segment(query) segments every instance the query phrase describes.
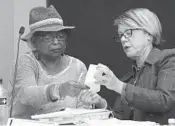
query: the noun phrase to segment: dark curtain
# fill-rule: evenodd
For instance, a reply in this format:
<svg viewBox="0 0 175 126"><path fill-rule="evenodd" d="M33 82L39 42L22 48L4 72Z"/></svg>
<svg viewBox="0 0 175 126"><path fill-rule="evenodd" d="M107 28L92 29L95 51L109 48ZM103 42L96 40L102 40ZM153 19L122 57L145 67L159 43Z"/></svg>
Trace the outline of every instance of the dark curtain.
<svg viewBox="0 0 175 126"><path fill-rule="evenodd" d="M87 67L92 63L96 64L101 63L107 65L116 75L116 76L120 78L129 71L131 70L131 62L125 55L120 44L115 42L112 37L115 33L115 29L113 27L113 20L116 16L125 11L131 8L136 8L141 7L149 9L157 14L162 24L163 30L163 37L166 41L162 48L171 48L175 47L175 41L174 43L175 35L174 25L175 19L175 7L174 0L47 0L47 7L51 4L55 6L62 17L64 21L64 25L71 25L76 26L76 29L72 31L71 36L68 41L67 54L78 58L84 62ZM107 90L104 86L99 94L106 99L111 106L113 105L115 98L117 94L112 91Z"/></svg>

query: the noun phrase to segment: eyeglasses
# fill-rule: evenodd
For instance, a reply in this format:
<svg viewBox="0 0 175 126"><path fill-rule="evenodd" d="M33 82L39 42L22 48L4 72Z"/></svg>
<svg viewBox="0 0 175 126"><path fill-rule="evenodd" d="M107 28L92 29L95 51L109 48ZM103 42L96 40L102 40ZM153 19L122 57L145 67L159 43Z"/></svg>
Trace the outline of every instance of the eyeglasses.
<svg viewBox="0 0 175 126"><path fill-rule="evenodd" d="M148 33L149 34L151 33L149 33L142 28L136 28L134 29L129 29L125 30L123 34L117 34L117 35L112 38L114 38L116 42L121 42L121 39L123 36L127 39L132 36L134 30L142 30Z"/></svg>
<svg viewBox="0 0 175 126"><path fill-rule="evenodd" d="M56 32L41 32L36 35L37 36L41 37L43 40L43 41L48 42L52 42L56 39L55 38L58 40L66 40L68 36L67 32L65 31L60 31Z"/></svg>

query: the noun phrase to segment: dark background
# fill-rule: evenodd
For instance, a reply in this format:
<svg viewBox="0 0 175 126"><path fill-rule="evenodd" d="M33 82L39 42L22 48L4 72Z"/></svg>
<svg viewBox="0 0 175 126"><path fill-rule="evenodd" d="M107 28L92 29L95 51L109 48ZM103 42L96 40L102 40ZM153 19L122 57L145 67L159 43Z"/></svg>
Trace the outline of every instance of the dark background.
<svg viewBox="0 0 175 126"><path fill-rule="evenodd" d="M55 6L59 13L62 17L64 21L64 25L71 25L76 26L76 29L71 33L71 37L69 38L68 43L67 54L78 58L84 62L87 67L91 64L101 63L107 65L115 73L117 77L121 77L129 71L131 70L131 62L125 55L120 44L115 42L112 37L115 33L115 30L113 26L113 19L119 14L129 9L141 7L149 9L157 14L162 24L163 30L163 37L166 41L162 48L175 48L175 41L174 43L175 36L175 31L174 27L175 19L175 4L174 0L47 0L47 7L51 4ZM111 106L113 105L115 98L117 94L112 91L107 90L104 86L99 94L106 99Z"/></svg>

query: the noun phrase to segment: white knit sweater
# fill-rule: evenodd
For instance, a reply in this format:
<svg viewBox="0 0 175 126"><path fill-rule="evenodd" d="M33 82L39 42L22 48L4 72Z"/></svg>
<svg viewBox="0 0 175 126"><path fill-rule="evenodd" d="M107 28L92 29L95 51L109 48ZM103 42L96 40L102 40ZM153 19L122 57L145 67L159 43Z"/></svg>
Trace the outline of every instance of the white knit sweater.
<svg viewBox="0 0 175 126"><path fill-rule="evenodd" d="M84 80L87 70L85 65L83 62L76 58L66 55L65 56L70 59L69 65L62 71L59 73L53 76L52 75L48 75L46 71L43 70L40 64L32 52L20 55L18 65L16 80L15 89L16 96L14 99L12 116L15 117L26 118L30 118L30 116L34 114L45 113L56 111L58 111L61 109L72 107L73 108L85 107L89 107L89 105L85 105L78 100L78 98L72 97L67 97L63 100L59 100L55 102L50 102L47 98L46 90L48 85L53 84L61 84L68 81L72 80L75 81L79 81L83 84Z"/></svg>

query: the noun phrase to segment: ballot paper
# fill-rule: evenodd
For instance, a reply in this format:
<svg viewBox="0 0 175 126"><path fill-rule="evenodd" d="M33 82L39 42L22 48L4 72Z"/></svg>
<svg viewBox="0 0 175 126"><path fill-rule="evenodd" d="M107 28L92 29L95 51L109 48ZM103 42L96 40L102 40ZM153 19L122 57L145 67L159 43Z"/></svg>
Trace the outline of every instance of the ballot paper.
<svg viewBox="0 0 175 126"><path fill-rule="evenodd" d="M94 76L96 72L96 67L98 66L94 64L90 64L88 70L85 80L85 84L90 87L89 91L90 90L93 92L99 92L100 90L100 85L95 83L95 79Z"/></svg>
<svg viewBox="0 0 175 126"><path fill-rule="evenodd" d="M94 119L102 120L104 119L108 119L113 117L112 111L107 110L103 109L94 109L90 110L86 109L77 109L67 108L66 110L57 112L49 113L46 114L36 115L31 116L32 119L38 120L44 122L55 122L59 124L71 124L69 123L77 124L84 123L86 121Z"/></svg>

